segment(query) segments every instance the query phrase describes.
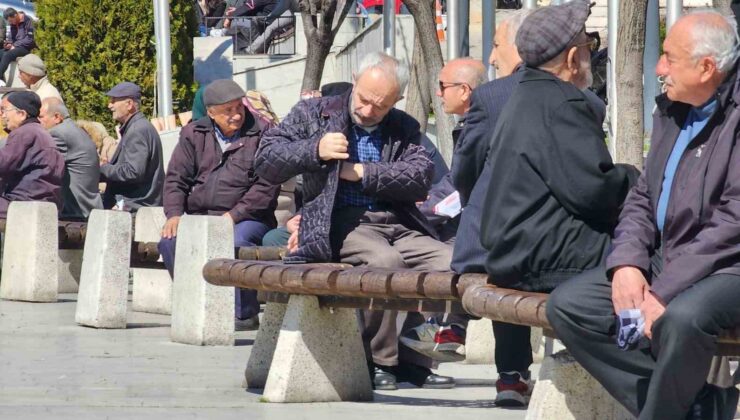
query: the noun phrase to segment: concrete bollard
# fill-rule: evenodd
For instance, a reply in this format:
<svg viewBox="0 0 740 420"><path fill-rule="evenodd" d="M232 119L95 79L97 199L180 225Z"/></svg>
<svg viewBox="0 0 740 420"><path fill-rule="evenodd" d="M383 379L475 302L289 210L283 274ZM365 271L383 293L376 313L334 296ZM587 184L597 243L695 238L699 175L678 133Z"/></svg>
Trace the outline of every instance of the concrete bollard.
<svg viewBox="0 0 740 420"><path fill-rule="evenodd" d="M261 389L265 387L280 331L288 304L272 302L267 302L264 311L256 337L250 355L245 371L245 377L244 388Z"/></svg>
<svg viewBox="0 0 740 420"><path fill-rule="evenodd" d="M131 214L127 212L94 209L88 219L88 234L85 242L82 269L75 319L78 324L98 328L126 328L126 319L130 258L131 236Z"/></svg>
<svg viewBox="0 0 740 420"><path fill-rule="evenodd" d="M477 364L490 365L494 364L494 357L495 343L492 326L492 320L483 318L479 320L470 320L467 327L465 345L465 358L464 363L469 364Z"/></svg>
<svg viewBox="0 0 740 420"><path fill-rule="evenodd" d="M46 202L28 202L15 201L10 203L7 218L0 285L0 299L36 302L53 302L57 300L59 284L58 277L58 229L57 208L55 204Z"/></svg>
<svg viewBox="0 0 740 420"><path fill-rule="evenodd" d="M171 315L172 295L172 279L166 269L131 268L133 282L132 291L132 311ZM166 219L163 208L158 206L138 209L134 223L134 242L158 242L161 237L161 231Z"/></svg>
<svg viewBox="0 0 740 420"><path fill-rule="evenodd" d="M547 419L570 420L598 419L609 420L631 420L635 418L629 413L587 372L574 360L567 351L561 351L544 359L527 411L526 420L543 420Z"/></svg>
<svg viewBox="0 0 740 420"><path fill-rule="evenodd" d="M58 272L59 284L58 293L77 293L79 289L79 285L83 256L83 250L75 249L58 249Z"/></svg>
<svg viewBox="0 0 740 420"><path fill-rule="evenodd" d="M338 309L320 308L316 296L291 295L283 321L265 386L263 399L268 402L291 402L369 401L373 399L373 393L358 325L356 311L351 309Z"/></svg>
<svg viewBox="0 0 740 420"><path fill-rule="evenodd" d="M171 341L195 345L234 345L234 288L217 286L207 283L203 277L202 270L207 261L217 258L234 258L234 243L233 224L227 218L218 216L196 216L186 215L181 218L178 230L178 239L176 251L172 300L172 318Z"/></svg>

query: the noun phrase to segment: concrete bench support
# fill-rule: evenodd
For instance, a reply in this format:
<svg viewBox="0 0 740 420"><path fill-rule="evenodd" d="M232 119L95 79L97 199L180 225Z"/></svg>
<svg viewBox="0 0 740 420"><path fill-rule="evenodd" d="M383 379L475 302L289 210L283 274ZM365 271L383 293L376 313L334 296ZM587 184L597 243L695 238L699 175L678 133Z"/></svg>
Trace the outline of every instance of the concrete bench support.
<svg viewBox="0 0 740 420"><path fill-rule="evenodd" d="M73 249L60 249L58 252L58 272L59 284L58 293L77 293L79 289L79 285L83 256L83 250Z"/></svg>
<svg viewBox="0 0 740 420"><path fill-rule="evenodd" d="M577 363L567 351L561 351L545 358L541 367L539 376L532 395L527 412L526 420L543 420L548 419L571 420L592 419L615 420L630 420L634 419L600 384Z"/></svg>
<svg viewBox="0 0 740 420"><path fill-rule="evenodd" d="M132 311L162 314L171 315L172 299L172 280L168 272L162 269L131 268L133 281L132 294ZM167 220L162 207L139 208L135 217L134 242L158 242L161 237L161 230Z"/></svg>
<svg viewBox="0 0 740 420"><path fill-rule="evenodd" d="M227 218L216 216L195 216L185 215L181 219L178 229L178 240L176 254L175 276L172 295L172 318L171 341L195 345L234 345L234 289L230 287L220 287L207 283L203 277L202 270L207 261L218 258L234 258L233 225Z"/></svg>
<svg viewBox="0 0 740 420"><path fill-rule="evenodd" d="M4 237L5 242L3 251L2 272L0 283L0 298L4 299L37 302L53 302L57 300L59 284L58 277L58 251L57 208L55 204L43 202L23 202L17 201L10 204L7 217L7 225Z"/></svg>
<svg viewBox="0 0 740 420"><path fill-rule="evenodd" d="M492 326L492 321L483 317L482 319L469 321L466 332L465 351L465 364L482 364L489 365L494 364L494 359L495 343Z"/></svg>
<svg viewBox="0 0 740 420"><path fill-rule="evenodd" d="M269 402L319 402L342 401L369 401L373 399L373 394L356 316L356 311L351 309L336 309L320 308L316 296L291 295L284 317L264 391L264 399Z"/></svg>
<svg viewBox="0 0 740 420"><path fill-rule="evenodd" d="M283 321L287 307L287 304L272 302L267 302L264 311L256 337L245 371L245 388L261 389L265 386Z"/></svg>
<svg viewBox="0 0 740 420"><path fill-rule="evenodd" d="M126 320L129 274L131 238L131 215L127 212L97 209L92 211L88 223L88 234L85 242L82 269L75 320L79 324L99 328L126 328Z"/></svg>

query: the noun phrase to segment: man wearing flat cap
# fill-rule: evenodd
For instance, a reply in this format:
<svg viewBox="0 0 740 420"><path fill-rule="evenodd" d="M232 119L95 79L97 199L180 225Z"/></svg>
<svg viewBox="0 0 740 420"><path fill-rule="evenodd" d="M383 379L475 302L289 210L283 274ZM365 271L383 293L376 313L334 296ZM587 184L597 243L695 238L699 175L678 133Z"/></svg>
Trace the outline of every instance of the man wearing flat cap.
<svg viewBox="0 0 740 420"><path fill-rule="evenodd" d="M130 82L123 82L118 84L105 94L109 97L108 107L113 117L120 125L120 143L110 161L100 166L101 182L107 183L103 199L103 207L135 212L141 207L160 206L162 202L162 190L164 179L164 173L161 141L155 128L140 111L141 91L138 85Z"/></svg>
<svg viewBox="0 0 740 420"><path fill-rule="evenodd" d="M60 93L51 83L48 79L46 67L40 57L35 54L29 54L19 59L18 64L19 76L24 85L30 90L36 93L42 101L48 98L57 98L62 101Z"/></svg>
<svg viewBox="0 0 740 420"><path fill-rule="evenodd" d="M205 89L203 97L207 112L206 116L187 125L181 132L178 144L174 150L167 171L164 187L164 210L168 219L163 229L159 249L168 270L173 275L177 230L181 216L185 214L216 215L225 217L234 224L235 247L261 245L262 237L277 225L274 213L280 188L280 184L271 184L255 173L253 165L254 159L262 134L270 127L266 121L250 111L243 103L245 92L233 80L221 79L213 82ZM237 329L247 329L258 325L259 304L256 298L256 291L238 289L236 295L236 309Z"/></svg>
<svg viewBox="0 0 740 420"><path fill-rule="evenodd" d="M525 67L520 80L500 116L491 141L489 157L485 168L493 181L484 190L483 208L490 209L481 220L481 243L488 253L485 265L490 281L498 286L528 291L550 292L563 281L599 264L605 253L622 204L638 173L634 167L614 164L608 152L597 111L582 91L591 85L590 50L591 42L585 32L585 23L589 13L589 4L582 0L575 0L563 5L538 8L526 18L517 33L515 44Z"/></svg>
<svg viewBox="0 0 740 420"><path fill-rule="evenodd" d="M61 210L61 189L64 171L64 158L57 149L53 139L40 124L38 118L41 106L39 96L32 92L14 92L4 96L0 104L0 114L5 128L9 133L6 145L0 151L0 217L6 217L10 201L39 201L55 203Z"/></svg>

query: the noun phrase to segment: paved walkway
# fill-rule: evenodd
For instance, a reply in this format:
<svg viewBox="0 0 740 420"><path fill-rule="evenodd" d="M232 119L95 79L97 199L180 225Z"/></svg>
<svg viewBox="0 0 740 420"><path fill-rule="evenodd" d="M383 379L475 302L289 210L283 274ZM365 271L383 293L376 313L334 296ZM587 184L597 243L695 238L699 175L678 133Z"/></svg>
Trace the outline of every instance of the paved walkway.
<svg viewBox="0 0 740 420"><path fill-rule="evenodd" d="M475 366L459 364L443 364L440 373L458 377L459 387L449 390L428 390L408 387L392 392L377 392L374 403L270 404L259 402L260 394L240 388L244 368L256 333L252 332L237 333L236 347L201 347L176 344L169 341L169 316L129 312L127 330L98 330L74 324L75 295L60 295L60 302L49 304L0 301L0 419L50 418L59 419L119 419L246 418L251 420L268 419L406 419L523 419L525 411L493 407L495 369L491 366Z"/></svg>

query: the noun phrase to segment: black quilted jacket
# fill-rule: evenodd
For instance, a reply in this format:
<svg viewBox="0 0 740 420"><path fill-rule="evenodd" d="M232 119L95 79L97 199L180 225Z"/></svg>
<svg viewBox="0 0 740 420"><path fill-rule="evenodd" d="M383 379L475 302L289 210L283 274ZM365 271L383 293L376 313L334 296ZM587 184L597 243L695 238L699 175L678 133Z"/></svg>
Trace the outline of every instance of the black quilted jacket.
<svg viewBox="0 0 740 420"><path fill-rule="evenodd" d="M322 262L335 260L338 252L330 246L331 219L338 185L338 166L336 161L322 162L318 156L318 143L325 134L331 132L342 132L349 138L349 130L352 124L349 112L350 90L345 95L312 99L299 102L279 125L263 135L256 157L255 170L262 178L278 184L303 173L303 188L304 204L299 234L299 249L288 257L285 261L303 261ZM415 202L425 200L430 186L434 170L433 164L423 147L419 145L421 135L418 122L403 111L392 109L381 124L384 141L380 162L364 164L363 192L378 199L389 206L407 227L418 230L436 238L436 233L416 207Z"/></svg>

